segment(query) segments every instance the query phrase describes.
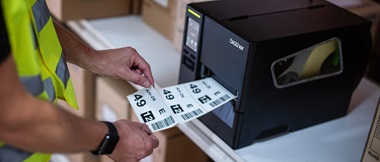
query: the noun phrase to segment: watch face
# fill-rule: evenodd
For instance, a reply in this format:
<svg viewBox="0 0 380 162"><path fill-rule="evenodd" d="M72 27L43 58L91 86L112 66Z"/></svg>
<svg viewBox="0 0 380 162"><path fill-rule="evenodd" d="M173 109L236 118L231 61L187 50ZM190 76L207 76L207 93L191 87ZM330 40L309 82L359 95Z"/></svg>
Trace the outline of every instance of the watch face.
<svg viewBox="0 0 380 162"><path fill-rule="evenodd" d="M112 135L107 134L103 143L102 152L102 154L111 154L116 146L119 139L119 137L117 136L110 136Z"/></svg>

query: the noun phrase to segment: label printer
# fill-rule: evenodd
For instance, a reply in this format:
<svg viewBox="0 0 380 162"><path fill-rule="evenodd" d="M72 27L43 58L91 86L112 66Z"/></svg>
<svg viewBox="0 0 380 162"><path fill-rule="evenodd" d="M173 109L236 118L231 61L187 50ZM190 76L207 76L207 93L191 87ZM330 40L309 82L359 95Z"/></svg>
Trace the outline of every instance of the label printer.
<svg viewBox="0 0 380 162"><path fill-rule="evenodd" d="M237 98L200 117L199 120L203 123L233 149L241 148L252 144L256 141L270 138L283 133L297 130L341 117L347 114L352 94L363 76L370 56L371 48L371 37L370 32L371 22L335 5L323 0L222 0L187 4L185 25L180 67L179 82L183 83L207 77L212 77L237 97Z"/></svg>

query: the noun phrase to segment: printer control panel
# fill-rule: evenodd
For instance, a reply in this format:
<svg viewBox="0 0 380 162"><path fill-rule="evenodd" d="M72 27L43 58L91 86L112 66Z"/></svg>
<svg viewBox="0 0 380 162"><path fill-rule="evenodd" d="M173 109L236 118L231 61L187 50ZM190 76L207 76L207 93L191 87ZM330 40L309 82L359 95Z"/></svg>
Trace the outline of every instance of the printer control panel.
<svg viewBox="0 0 380 162"><path fill-rule="evenodd" d="M185 25L184 36L181 61L181 74L179 82L182 83L192 81L197 79L201 79L199 74L201 68L198 62L199 62L200 56L201 36L202 34L201 27L203 23L203 15L198 12L190 7L188 7L186 11ZM187 77L182 77L185 76Z"/></svg>

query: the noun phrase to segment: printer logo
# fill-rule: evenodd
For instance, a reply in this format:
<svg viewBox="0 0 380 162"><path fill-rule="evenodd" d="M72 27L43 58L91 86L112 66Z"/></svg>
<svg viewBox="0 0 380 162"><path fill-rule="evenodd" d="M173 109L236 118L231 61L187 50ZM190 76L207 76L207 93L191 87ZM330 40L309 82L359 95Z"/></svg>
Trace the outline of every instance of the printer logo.
<svg viewBox="0 0 380 162"><path fill-rule="evenodd" d="M244 50L244 46L243 46L236 41L231 38L230 39L230 44L234 45L234 46L242 51Z"/></svg>

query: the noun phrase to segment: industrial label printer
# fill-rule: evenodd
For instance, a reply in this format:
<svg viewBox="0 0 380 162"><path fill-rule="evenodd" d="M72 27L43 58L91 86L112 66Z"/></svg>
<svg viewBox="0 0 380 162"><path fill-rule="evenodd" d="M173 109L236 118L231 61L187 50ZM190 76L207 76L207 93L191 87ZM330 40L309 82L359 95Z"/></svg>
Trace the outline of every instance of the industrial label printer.
<svg viewBox="0 0 380 162"><path fill-rule="evenodd" d="M192 81L206 77L212 77L238 98L225 104L198 119L229 145L233 150L253 144L257 140L269 138L285 132L294 131L317 124L341 117L347 114L352 94L364 74L370 54L371 48L370 22L335 5L323 0L222 0L188 4L187 8L179 78L180 83Z"/></svg>

